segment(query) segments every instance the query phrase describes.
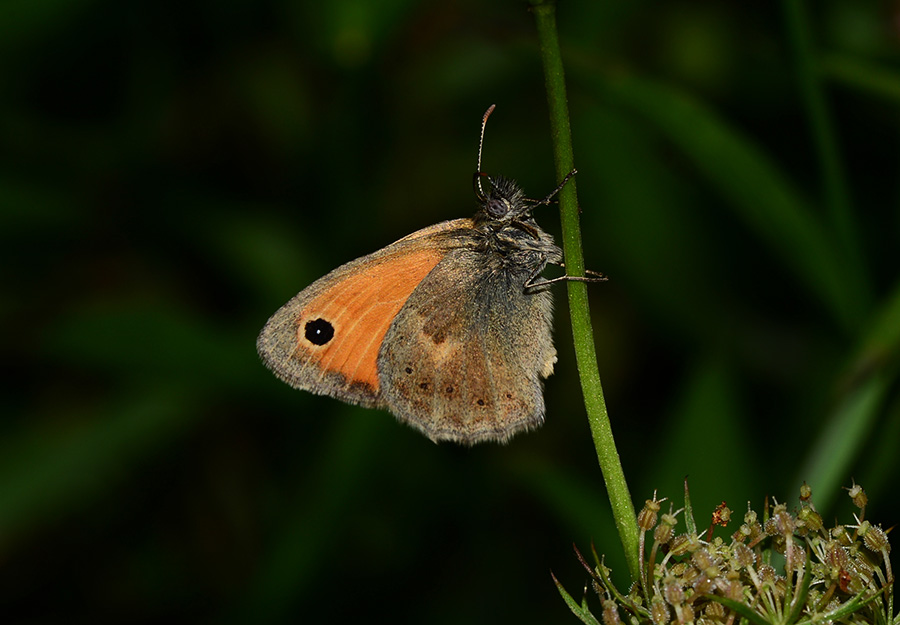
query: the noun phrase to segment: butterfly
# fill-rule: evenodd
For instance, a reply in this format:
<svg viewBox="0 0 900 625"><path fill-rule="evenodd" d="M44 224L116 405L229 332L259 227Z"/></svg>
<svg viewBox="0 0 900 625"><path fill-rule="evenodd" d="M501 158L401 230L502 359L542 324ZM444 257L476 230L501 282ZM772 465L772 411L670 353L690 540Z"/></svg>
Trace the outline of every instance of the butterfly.
<svg viewBox="0 0 900 625"><path fill-rule="evenodd" d="M546 265L562 265L562 254L551 236L538 226L531 213L537 206L549 204L575 172L571 172L551 194L541 200L528 199L516 182L504 177L491 177L481 171L481 157L486 121L495 108L493 104L482 117L477 169L473 180L479 208L473 217L441 222L413 233L380 250L340 266L300 292L269 319L257 339L257 349L265 365L290 386L366 407L386 409L433 441L451 441L467 445L488 441L507 442L517 433L538 428L544 420L543 380L552 374L557 357L552 338L552 283L565 280L602 281L604 276L541 278Z"/></svg>

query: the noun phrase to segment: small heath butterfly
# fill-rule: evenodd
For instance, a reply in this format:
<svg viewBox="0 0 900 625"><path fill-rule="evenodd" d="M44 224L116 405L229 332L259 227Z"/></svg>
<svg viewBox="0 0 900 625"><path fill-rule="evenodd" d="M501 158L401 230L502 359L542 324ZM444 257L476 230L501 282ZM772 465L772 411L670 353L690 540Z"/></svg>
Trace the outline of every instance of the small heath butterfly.
<svg viewBox="0 0 900 625"><path fill-rule="evenodd" d="M540 274L548 264L561 265L562 252L532 218L533 208L549 203L575 171L542 201L527 199L515 181L500 177L492 178L481 172L481 155L485 126L493 104L483 116L474 189L480 208L472 218L447 221L419 230L376 252L339 267L301 291L270 318L257 339L257 350L268 368L293 387L367 407L386 409L436 442L445 440L470 445L487 441L507 442L514 434L539 427L544 421L543 379L550 375L557 358L552 339L552 297L548 285L561 280L597 281L604 277L543 279Z"/></svg>

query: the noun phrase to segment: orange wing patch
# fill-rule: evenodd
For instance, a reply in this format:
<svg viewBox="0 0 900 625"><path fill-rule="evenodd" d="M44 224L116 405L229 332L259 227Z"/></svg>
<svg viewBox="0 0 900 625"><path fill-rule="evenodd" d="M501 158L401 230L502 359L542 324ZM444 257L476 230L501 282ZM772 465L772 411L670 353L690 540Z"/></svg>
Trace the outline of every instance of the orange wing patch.
<svg viewBox="0 0 900 625"><path fill-rule="evenodd" d="M307 353L311 362L315 362L322 370L340 373L349 383L363 383L378 393L377 358L382 342L392 322L415 288L444 256L440 250L424 249L375 262L340 280L311 301L301 312L297 329L298 350ZM306 323L317 319L325 320L334 327L334 337L324 345L313 345L305 336Z"/></svg>

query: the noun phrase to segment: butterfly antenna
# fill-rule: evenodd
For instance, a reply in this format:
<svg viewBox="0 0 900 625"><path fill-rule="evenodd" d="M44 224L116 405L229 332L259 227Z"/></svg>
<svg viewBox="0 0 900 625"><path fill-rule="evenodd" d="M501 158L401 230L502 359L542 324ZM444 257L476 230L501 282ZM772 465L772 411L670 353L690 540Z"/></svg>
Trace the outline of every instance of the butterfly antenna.
<svg viewBox="0 0 900 625"><path fill-rule="evenodd" d="M485 196L481 182L481 177L483 176L481 168L483 143L486 124L489 117L495 109L496 105L492 104L484 114L481 125L477 161L477 165L475 179L477 186L477 193L479 198L484 198Z"/></svg>

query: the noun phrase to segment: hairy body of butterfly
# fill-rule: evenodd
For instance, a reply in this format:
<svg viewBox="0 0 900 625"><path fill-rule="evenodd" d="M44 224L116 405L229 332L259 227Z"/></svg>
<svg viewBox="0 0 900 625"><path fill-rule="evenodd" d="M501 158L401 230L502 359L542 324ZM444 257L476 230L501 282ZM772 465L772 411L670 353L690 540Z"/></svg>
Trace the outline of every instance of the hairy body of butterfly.
<svg viewBox="0 0 900 625"><path fill-rule="evenodd" d="M552 341L552 295L539 274L548 263L560 264L562 254L549 235L539 228L530 212L539 202L526 199L515 182L497 177L486 194L479 189L480 210L470 219L456 219L422 229L376 252L343 265L307 287L271 317L259 336L256 346L266 366L291 386L363 406L386 409L434 441L448 440L470 445L485 441L507 442L514 434L540 426L544 421L543 380L552 373L557 354Z"/></svg>

